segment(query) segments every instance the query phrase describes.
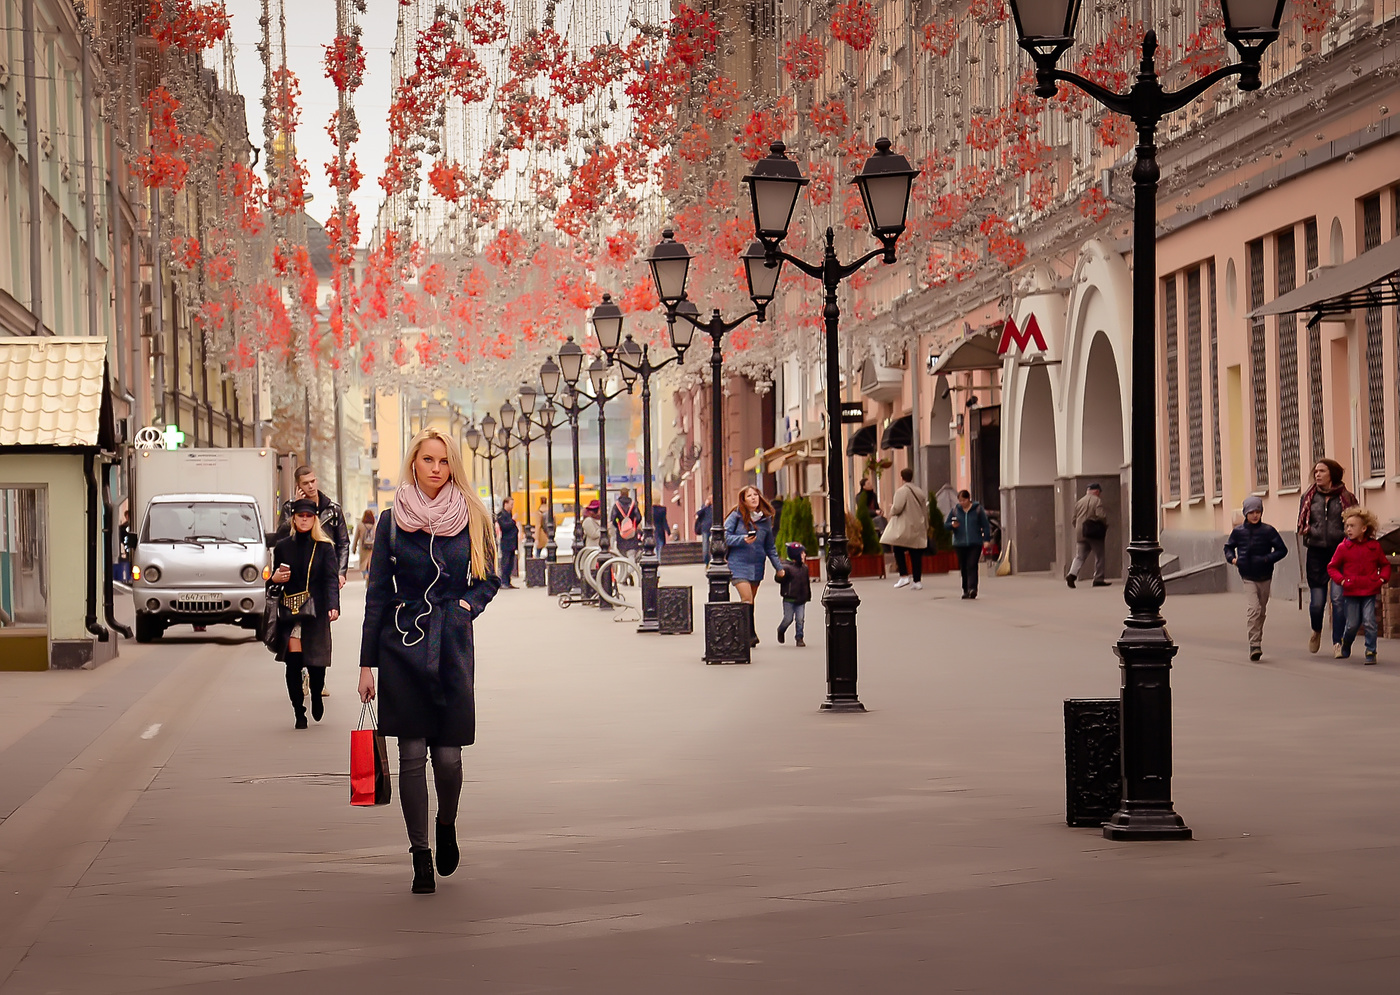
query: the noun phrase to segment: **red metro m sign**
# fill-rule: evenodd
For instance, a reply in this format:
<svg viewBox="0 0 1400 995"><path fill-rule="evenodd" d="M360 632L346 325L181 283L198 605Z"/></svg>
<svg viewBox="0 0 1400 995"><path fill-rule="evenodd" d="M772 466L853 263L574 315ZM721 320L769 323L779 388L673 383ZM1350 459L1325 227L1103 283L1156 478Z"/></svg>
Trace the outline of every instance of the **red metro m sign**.
<svg viewBox="0 0 1400 995"><path fill-rule="evenodd" d="M1014 344L1018 351L1025 352L1028 344L1034 344L1041 353L1047 351L1047 345L1033 313L1027 317L1024 330L1019 332L1011 316L1007 318L1003 326L997 350L997 356L1005 356Z"/></svg>

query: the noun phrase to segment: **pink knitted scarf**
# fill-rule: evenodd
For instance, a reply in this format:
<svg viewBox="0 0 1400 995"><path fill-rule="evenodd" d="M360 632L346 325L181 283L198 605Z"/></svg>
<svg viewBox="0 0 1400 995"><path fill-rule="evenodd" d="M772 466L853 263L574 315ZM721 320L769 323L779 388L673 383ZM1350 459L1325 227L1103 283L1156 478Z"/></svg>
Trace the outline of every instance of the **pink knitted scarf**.
<svg viewBox="0 0 1400 995"><path fill-rule="evenodd" d="M401 483L397 489L393 509L394 518L398 526L406 531L424 531L436 536L455 536L468 526L469 518L469 508L465 497L453 481L449 480L434 498L430 499L412 483Z"/></svg>

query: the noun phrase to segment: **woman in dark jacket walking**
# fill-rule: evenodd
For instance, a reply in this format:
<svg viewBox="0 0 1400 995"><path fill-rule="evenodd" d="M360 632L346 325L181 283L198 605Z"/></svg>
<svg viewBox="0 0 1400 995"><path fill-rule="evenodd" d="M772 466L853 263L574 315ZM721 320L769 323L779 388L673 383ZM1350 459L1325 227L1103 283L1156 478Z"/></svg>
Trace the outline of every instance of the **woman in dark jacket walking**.
<svg viewBox="0 0 1400 995"><path fill-rule="evenodd" d="M413 893L434 892L433 852L429 844L426 764L430 750L438 803L436 834L438 872L445 876L454 872L460 859L454 826L462 784L461 748L475 741L473 622L500 588L493 520L484 505L468 487L459 452L449 436L427 428L413 438L392 509L381 516L366 597L361 654L360 697L366 703L376 696L374 670L378 668L382 701L379 716L379 731L399 739L399 792L414 865Z"/></svg>
<svg viewBox="0 0 1400 995"><path fill-rule="evenodd" d="M330 625L339 616L339 561L335 546L320 524L317 503L308 498L300 498L291 504L292 533L275 544L273 558L275 568L267 584L268 597L281 597L278 616L275 658L286 665L286 685L295 715L295 729L308 728L302 677L303 666L308 671L312 718L320 722L324 709L322 697L326 667L330 666L332 653Z"/></svg>
<svg viewBox="0 0 1400 995"><path fill-rule="evenodd" d="M726 544L728 551L728 563L734 584L742 602L748 605L751 647L760 644L754 625L753 607L757 591L764 577L766 562L771 562L779 579L785 574L777 554L773 522L774 516L772 507L755 486L746 486L740 490L738 504L725 521Z"/></svg>
<svg viewBox="0 0 1400 995"><path fill-rule="evenodd" d="M1357 498L1343 485L1343 467L1336 461L1324 458L1315 463L1314 483L1301 497L1297 531L1306 546L1305 574L1310 591L1310 618L1312 631L1309 643L1309 651L1315 653L1320 649L1325 609L1330 600L1332 607L1332 643L1341 644L1345 626L1346 611L1340 586L1332 583L1327 572L1328 566L1338 546L1345 536L1342 510L1358 504Z"/></svg>

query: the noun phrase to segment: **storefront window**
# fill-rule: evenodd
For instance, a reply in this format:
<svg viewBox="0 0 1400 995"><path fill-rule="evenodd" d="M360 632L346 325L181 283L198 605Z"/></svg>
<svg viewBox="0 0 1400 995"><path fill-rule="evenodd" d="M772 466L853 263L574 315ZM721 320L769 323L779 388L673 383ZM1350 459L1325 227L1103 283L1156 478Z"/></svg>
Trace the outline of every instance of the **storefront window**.
<svg viewBox="0 0 1400 995"><path fill-rule="evenodd" d="M47 607L49 580L47 574L47 524L46 493L42 488L21 487L17 488L0 488L0 628L47 628Z"/></svg>

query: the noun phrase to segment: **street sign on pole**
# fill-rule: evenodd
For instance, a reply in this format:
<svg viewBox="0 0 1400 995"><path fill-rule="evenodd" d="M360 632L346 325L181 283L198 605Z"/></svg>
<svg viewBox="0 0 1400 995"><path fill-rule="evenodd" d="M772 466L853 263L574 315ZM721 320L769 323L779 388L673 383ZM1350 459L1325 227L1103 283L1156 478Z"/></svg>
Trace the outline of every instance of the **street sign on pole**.
<svg viewBox="0 0 1400 995"><path fill-rule="evenodd" d="M841 401L841 423L859 424L865 421L864 401L859 400L855 401Z"/></svg>

